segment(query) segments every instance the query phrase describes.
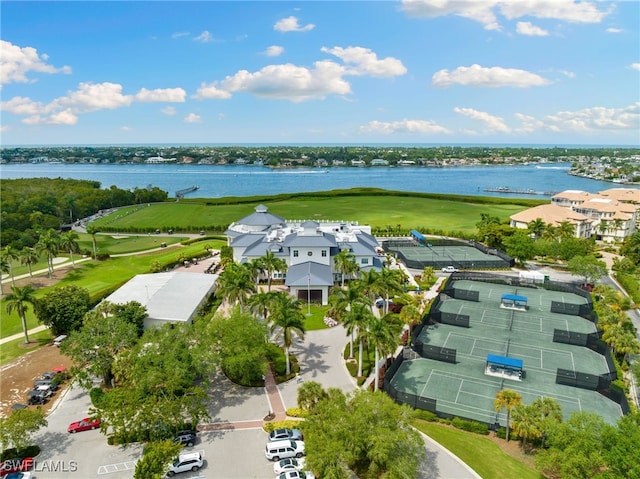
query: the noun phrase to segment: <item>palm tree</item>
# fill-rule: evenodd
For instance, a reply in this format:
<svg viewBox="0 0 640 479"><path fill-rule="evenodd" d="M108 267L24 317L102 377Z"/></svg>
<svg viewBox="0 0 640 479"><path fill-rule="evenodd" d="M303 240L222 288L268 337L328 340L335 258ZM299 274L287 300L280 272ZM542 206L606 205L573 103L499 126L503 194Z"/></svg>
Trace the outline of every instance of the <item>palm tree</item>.
<svg viewBox="0 0 640 479"><path fill-rule="evenodd" d="M4 254L0 254L0 274L9 273L10 271L10 266L9 262ZM2 288L2 283L0 279L0 294L4 295L4 292Z"/></svg>
<svg viewBox="0 0 640 479"><path fill-rule="evenodd" d="M86 232L92 236L93 250L93 256L95 260L97 253L96 235L99 231L99 230L95 225L90 224L86 226Z"/></svg>
<svg viewBox="0 0 640 479"><path fill-rule="evenodd" d="M23 287L11 286L12 293L6 296L5 300L7 313L10 314L15 310L20 317L25 338L25 344L29 344L28 329L27 331L26 313L28 310L28 303L35 307L36 301L34 294L35 290L31 285L27 285Z"/></svg>
<svg viewBox="0 0 640 479"><path fill-rule="evenodd" d="M369 323L374 319L374 315L367 303L362 302L353 304L343 319L343 326L345 327L346 331L351 337L353 342L354 335L358 339L359 345L358 369L357 376L360 377L363 373L363 358L364 342L366 337L363 333L367 328ZM353 357L353 349L351 346L351 357Z"/></svg>
<svg viewBox="0 0 640 479"><path fill-rule="evenodd" d="M562 239L570 238L575 236L575 232L576 230L574 225L570 222L566 220L560 223L557 228L559 238Z"/></svg>
<svg viewBox="0 0 640 479"><path fill-rule="evenodd" d="M287 270L287 264L285 260L276 256L272 251L266 251L265 255L261 258L263 269L267 274L267 279L268 291L270 291L272 277L274 272L282 272Z"/></svg>
<svg viewBox="0 0 640 479"><path fill-rule="evenodd" d="M332 288L329 298L329 303L330 307L328 314L334 319L338 321L343 322L348 334L350 334L350 357L353 357L353 348L354 334L357 328L349 327L346 318L355 305L363 305L370 308L370 301L363 293L355 283L350 283L346 289L338 287Z"/></svg>
<svg viewBox="0 0 640 479"><path fill-rule="evenodd" d="M528 230L537 238L541 237L545 229L545 223L541 218L537 218L528 223Z"/></svg>
<svg viewBox="0 0 640 479"><path fill-rule="evenodd" d="M385 267L380 273L377 290L380 291L385 300L383 307L383 313L385 316L388 312L389 299L396 294L402 292L404 280L404 273L399 269L392 270Z"/></svg>
<svg viewBox="0 0 640 479"><path fill-rule="evenodd" d="M598 230L600 233L602 238L604 236L606 232L609 228L609 225L607 221L605 220L601 220L598 226Z"/></svg>
<svg viewBox="0 0 640 479"><path fill-rule="evenodd" d="M11 277L12 285L15 286L15 282L13 270L13 261L19 261L20 255L18 251L10 245L5 247L4 256L8 262L9 268L9 273Z"/></svg>
<svg viewBox="0 0 640 479"><path fill-rule="evenodd" d="M542 433L538 427L538 423L536 415L536 410L531 406L518 405L514 408L512 414L512 429L522 440L521 446L524 447L527 439L534 439L542 436Z"/></svg>
<svg viewBox="0 0 640 479"><path fill-rule="evenodd" d="M541 432L542 442L542 447L544 447L545 440L549 431L553 425L562 422L562 417L561 406L556 400L548 397L539 397L534 400L531 405L535 412L536 416L537 428Z"/></svg>
<svg viewBox="0 0 640 479"><path fill-rule="evenodd" d="M618 237L618 233L622 228L624 224L624 220L623 220L619 218L615 218L613 221L614 236ZM624 230L620 236L624 237Z"/></svg>
<svg viewBox="0 0 640 479"><path fill-rule="evenodd" d="M37 251L33 248L25 247L20 251L20 263L27 266L29 272L29 276L32 277L32 265L36 264L39 258Z"/></svg>
<svg viewBox="0 0 640 479"><path fill-rule="evenodd" d="M334 258L335 270L341 274L341 286L344 287L344 283L345 273L351 273L355 272L353 266L355 265L356 272L358 268L355 262L355 257L348 248L343 248Z"/></svg>
<svg viewBox="0 0 640 479"><path fill-rule="evenodd" d="M379 293L380 289L380 273L372 269L363 272L360 276L356 283L358 288L369 298L372 308L376 297Z"/></svg>
<svg viewBox="0 0 640 479"><path fill-rule="evenodd" d="M400 329L400 325L387 316L379 317L372 315L365 328L361 333L365 341L374 348L375 356L375 360L374 365L375 369L374 376L374 391L378 391L379 368L380 356L386 357L394 351L398 344L398 340Z"/></svg>
<svg viewBox="0 0 640 479"><path fill-rule="evenodd" d="M558 237L558 231L557 227L551 224L545 224L544 230L543 230L542 234L542 238L549 241L553 241L557 239Z"/></svg>
<svg viewBox="0 0 640 479"><path fill-rule="evenodd" d="M50 279L53 274L53 258L57 255L59 246L59 237L53 229L49 229L49 230L41 235L36 245L36 250L40 252L44 252L47 257L48 269L48 275Z"/></svg>
<svg viewBox="0 0 640 479"><path fill-rule="evenodd" d="M268 319L268 314L271 306L273 305L274 299L274 292L257 292L249 297L248 303L251 309L252 313L257 315L264 320Z"/></svg>
<svg viewBox="0 0 640 479"><path fill-rule="evenodd" d="M244 264L245 267L249 270L250 274L254 281L256 285L257 290L259 286L260 276L264 270L263 264L261 258L255 258Z"/></svg>
<svg viewBox="0 0 640 479"><path fill-rule="evenodd" d="M72 230L60 234L60 247L65 250L69 252L72 261L72 265L75 266L75 263L73 253L79 250L78 240L78 236L76 232Z"/></svg>
<svg viewBox="0 0 640 479"><path fill-rule="evenodd" d="M257 292L256 291L254 280L250 271L247 267L236 263L230 263L220 275L218 279L218 283L217 294L221 297L225 299L231 304L239 304L243 311L247 295Z"/></svg>
<svg viewBox="0 0 640 479"><path fill-rule="evenodd" d="M503 389L497 393L494 403L494 409L498 412L502 410L503 408L506 409L506 440L509 441L510 417L512 410L517 406L522 405L522 396L518 393L509 389Z"/></svg>
<svg viewBox="0 0 640 479"><path fill-rule="evenodd" d="M290 374L290 370L289 349L292 344L294 335L298 336L300 339L304 339L305 328L304 325L304 315L301 310L301 304L299 300L290 296L285 292L278 292L274 294L274 301L270 311L269 317L272 322L272 332L277 331L275 338L283 337L283 340L286 364L286 375Z"/></svg>

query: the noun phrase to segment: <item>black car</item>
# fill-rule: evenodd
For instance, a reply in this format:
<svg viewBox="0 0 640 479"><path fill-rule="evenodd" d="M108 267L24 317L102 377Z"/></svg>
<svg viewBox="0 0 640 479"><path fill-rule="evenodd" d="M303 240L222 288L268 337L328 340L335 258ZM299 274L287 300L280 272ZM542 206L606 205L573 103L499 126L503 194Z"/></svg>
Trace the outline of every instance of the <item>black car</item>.
<svg viewBox="0 0 640 479"><path fill-rule="evenodd" d="M48 395L43 391L39 391L35 390L31 391L27 394L27 404L32 405L41 405L47 403Z"/></svg>
<svg viewBox="0 0 640 479"><path fill-rule="evenodd" d="M186 431L181 431L177 433L173 440L173 442L185 445L188 447L192 447L196 441L196 432L191 430L184 430Z"/></svg>

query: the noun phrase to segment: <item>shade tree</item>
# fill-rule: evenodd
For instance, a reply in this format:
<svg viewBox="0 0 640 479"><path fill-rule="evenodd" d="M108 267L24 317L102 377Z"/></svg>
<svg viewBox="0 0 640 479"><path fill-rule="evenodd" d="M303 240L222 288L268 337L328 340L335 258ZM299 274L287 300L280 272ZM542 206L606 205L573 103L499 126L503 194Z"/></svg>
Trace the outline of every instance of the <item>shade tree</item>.
<svg viewBox="0 0 640 479"><path fill-rule="evenodd" d="M49 327L52 331L54 335L66 334L79 329L82 325L85 314L89 311L91 304L89 292L87 289L72 284L70 285L56 287L41 297L38 301L35 309L35 313L39 321Z"/></svg>

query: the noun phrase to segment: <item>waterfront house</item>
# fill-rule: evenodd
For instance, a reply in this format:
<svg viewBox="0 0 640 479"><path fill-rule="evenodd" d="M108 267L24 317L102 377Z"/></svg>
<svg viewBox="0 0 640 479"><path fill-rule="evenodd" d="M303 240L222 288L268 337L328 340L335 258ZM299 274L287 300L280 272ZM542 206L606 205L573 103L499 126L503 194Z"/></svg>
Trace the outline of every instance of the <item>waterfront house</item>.
<svg viewBox="0 0 640 479"><path fill-rule="evenodd" d="M566 220L574 226L574 236L580 238L591 238L593 225L594 221L584 215L567 208L553 204L546 204L534 207L515 214L510 217L510 226L521 229L527 229L529 224L539 218L546 224L557 226Z"/></svg>

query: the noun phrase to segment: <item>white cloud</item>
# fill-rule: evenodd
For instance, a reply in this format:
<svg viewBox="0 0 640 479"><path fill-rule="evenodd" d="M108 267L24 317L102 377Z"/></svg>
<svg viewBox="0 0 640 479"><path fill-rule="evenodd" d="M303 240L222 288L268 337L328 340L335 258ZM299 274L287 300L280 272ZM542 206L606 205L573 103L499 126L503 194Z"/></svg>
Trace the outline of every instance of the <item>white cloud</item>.
<svg viewBox="0 0 640 479"><path fill-rule="evenodd" d="M613 130L640 129L640 102L623 108L592 107L576 111L564 111L551 115L546 116L543 121L547 127L555 127L562 131L591 132L599 130L609 131Z"/></svg>
<svg viewBox="0 0 640 479"><path fill-rule="evenodd" d="M534 25L530 22L517 22L516 32L522 35L533 36L545 36L550 35L548 31Z"/></svg>
<svg viewBox="0 0 640 479"><path fill-rule="evenodd" d="M28 98L17 96L8 101L4 101L0 102L0 110L9 112L18 115L36 115L43 111L45 105L39 102L35 102Z"/></svg>
<svg viewBox="0 0 640 479"><path fill-rule="evenodd" d="M526 16L530 16L539 18L554 19L577 23L598 23L613 10L611 6L607 11L600 11L595 2L570 0L519 0L515 1L500 1L499 6L501 13L509 19L520 18Z"/></svg>
<svg viewBox="0 0 640 479"><path fill-rule="evenodd" d="M499 30L500 26L496 17L492 9L496 6L498 0L402 0L402 8L410 17L423 17L432 18L449 15L453 14L477 21L483 24L485 29L490 30Z"/></svg>
<svg viewBox="0 0 640 479"><path fill-rule="evenodd" d="M526 115L520 113L516 113L515 116L522 124L517 130L518 132L527 133L531 133L540 130L544 128L544 123L534 117Z"/></svg>
<svg viewBox="0 0 640 479"><path fill-rule="evenodd" d="M55 67L47 63L48 57L46 54L38 54L37 48L29 47L20 47L4 40L0 40L0 85L16 82L19 83L26 83L32 81L27 77L27 73L31 72L48 73L58 73L71 74L71 68L70 66Z"/></svg>
<svg viewBox="0 0 640 479"><path fill-rule="evenodd" d="M129 106L135 98L131 95L124 95L122 92L123 87L119 84L109 82L97 83L98 84L81 82L76 91L70 92L66 96L55 99L50 105L55 109L58 107L68 107L80 112L87 112L105 109L114 109Z"/></svg>
<svg viewBox="0 0 640 479"><path fill-rule="evenodd" d="M125 125L120 127L120 130L126 132L133 131L133 128L132 128L128 126Z"/></svg>
<svg viewBox="0 0 640 479"><path fill-rule="evenodd" d="M622 33L624 30L619 28L611 27L609 28L607 28L606 31L608 33L614 33L614 34L618 33Z"/></svg>
<svg viewBox="0 0 640 479"><path fill-rule="evenodd" d="M441 126L434 122L429 120L411 120L405 119L400 121L391 122L371 121L367 124L360 127L360 132L365 133L387 134L400 133L433 134L448 134L452 132L446 128Z"/></svg>
<svg viewBox="0 0 640 479"><path fill-rule="evenodd" d="M194 113L190 113L182 120L186 123L198 123L202 122L202 118L198 115Z"/></svg>
<svg viewBox="0 0 640 479"><path fill-rule="evenodd" d="M300 25L298 18L294 16L289 16L291 17L284 18L275 23L274 30L282 32L304 32L309 31L315 28L315 25L311 23L303 26Z"/></svg>
<svg viewBox="0 0 640 479"><path fill-rule="evenodd" d="M640 63L632 63L631 65L630 63L630 68L634 69L635 70L640 71Z"/></svg>
<svg viewBox="0 0 640 479"><path fill-rule="evenodd" d="M42 124L55 125L74 125L78 122L78 117L70 109L66 109L61 111L53 113L47 117L43 117L39 115L30 116L22 120L23 123L30 125Z"/></svg>
<svg viewBox="0 0 640 479"><path fill-rule="evenodd" d="M575 78L575 73L567 70L560 70L559 72L563 75L569 78Z"/></svg>
<svg viewBox="0 0 640 479"><path fill-rule="evenodd" d="M399 59L391 57L387 57L383 59L378 59L376 53L370 49L361 47L338 47L330 48L322 47L321 51L331 54L341 59L349 68L345 74L362 75L368 75L376 77L389 77L403 75L408 71Z"/></svg>
<svg viewBox="0 0 640 479"><path fill-rule="evenodd" d="M196 41L204 43L208 43L213 41L213 37L209 31L206 30L201 33L198 36L194 37L194 41Z"/></svg>
<svg viewBox="0 0 640 479"><path fill-rule="evenodd" d="M162 109L161 108L161 112L166 115L171 116L176 114L176 110L175 108L171 106L168 106Z"/></svg>
<svg viewBox="0 0 640 479"><path fill-rule="evenodd" d="M580 23L598 23L613 10L612 6L606 11L601 11L594 2L570 0L432 0L402 0L402 8L408 16L432 18L450 15L456 15L479 22L488 30L501 30L497 16L497 12L510 20L527 16L538 18L552 19Z"/></svg>
<svg viewBox="0 0 640 479"><path fill-rule="evenodd" d="M185 102L186 92L184 89L180 88L160 89L150 90L143 88L135 95L135 100L141 102Z"/></svg>
<svg viewBox="0 0 640 479"><path fill-rule="evenodd" d="M68 92L66 96L59 97L46 104L39 102L35 102L26 97L15 97L8 101L0 102L0 109L17 115L26 116L22 121L27 124L60 124L71 125L77 123L79 114L106 109L116 109L129 106L135 102L184 102L186 94L181 88L149 90L143 87L136 95L126 95L122 93L123 85L107 82L97 84L89 83L80 83L75 91Z"/></svg>
<svg viewBox="0 0 640 479"><path fill-rule="evenodd" d="M517 87L524 88L534 86L548 85L550 81L538 75L524 70L499 67L483 67L477 64L467 67L459 67L452 71L445 69L439 71L434 74L432 78L432 85L438 87L447 87L454 84L466 86L493 87Z"/></svg>
<svg viewBox="0 0 640 479"><path fill-rule="evenodd" d="M454 112L484 123L487 129L486 133L494 133L498 132L503 133L509 133L512 129L506 125L503 118L492 115L488 113L469 108L463 108L455 107Z"/></svg>
<svg viewBox="0 0 640 479"><path fill-rule="evenodd" d="M265 55L269 57L276 57L281 55L284 51L284 47L275 45L272 45L267 48L263 53Z"/></svg>
<svg viewBox="0 0 640 479"><path fill-rule="evenodd" d="M171 38L175 39L187 36L191 35L190 34L189 32L176 32L171 35Z"/></svg>
<svg viewBox="0 0 640 479"><path fill-rule="evenodd" d="M193 98L198 99L228 99L232 97L231 92L222 89L218 87L219 82L216 81L208 85L203 82L200 87L197 91Z"/></svg>
<svg viewBox="0 0 640 479"><path fill-rule="evenodd" d="M343 67L331 61L317 61L312 69L291 64L269 65L254 73L244 70L238 71L234 76L227 76L224 80L207 85L202 85L194 97L199 99L210 98L222 99L229 98L233 92L247 92L262 98L280 99L299 102L311 99L322 99L331 94L345 95L351 92L350 85L342 77L345 72Z"/></svg>

